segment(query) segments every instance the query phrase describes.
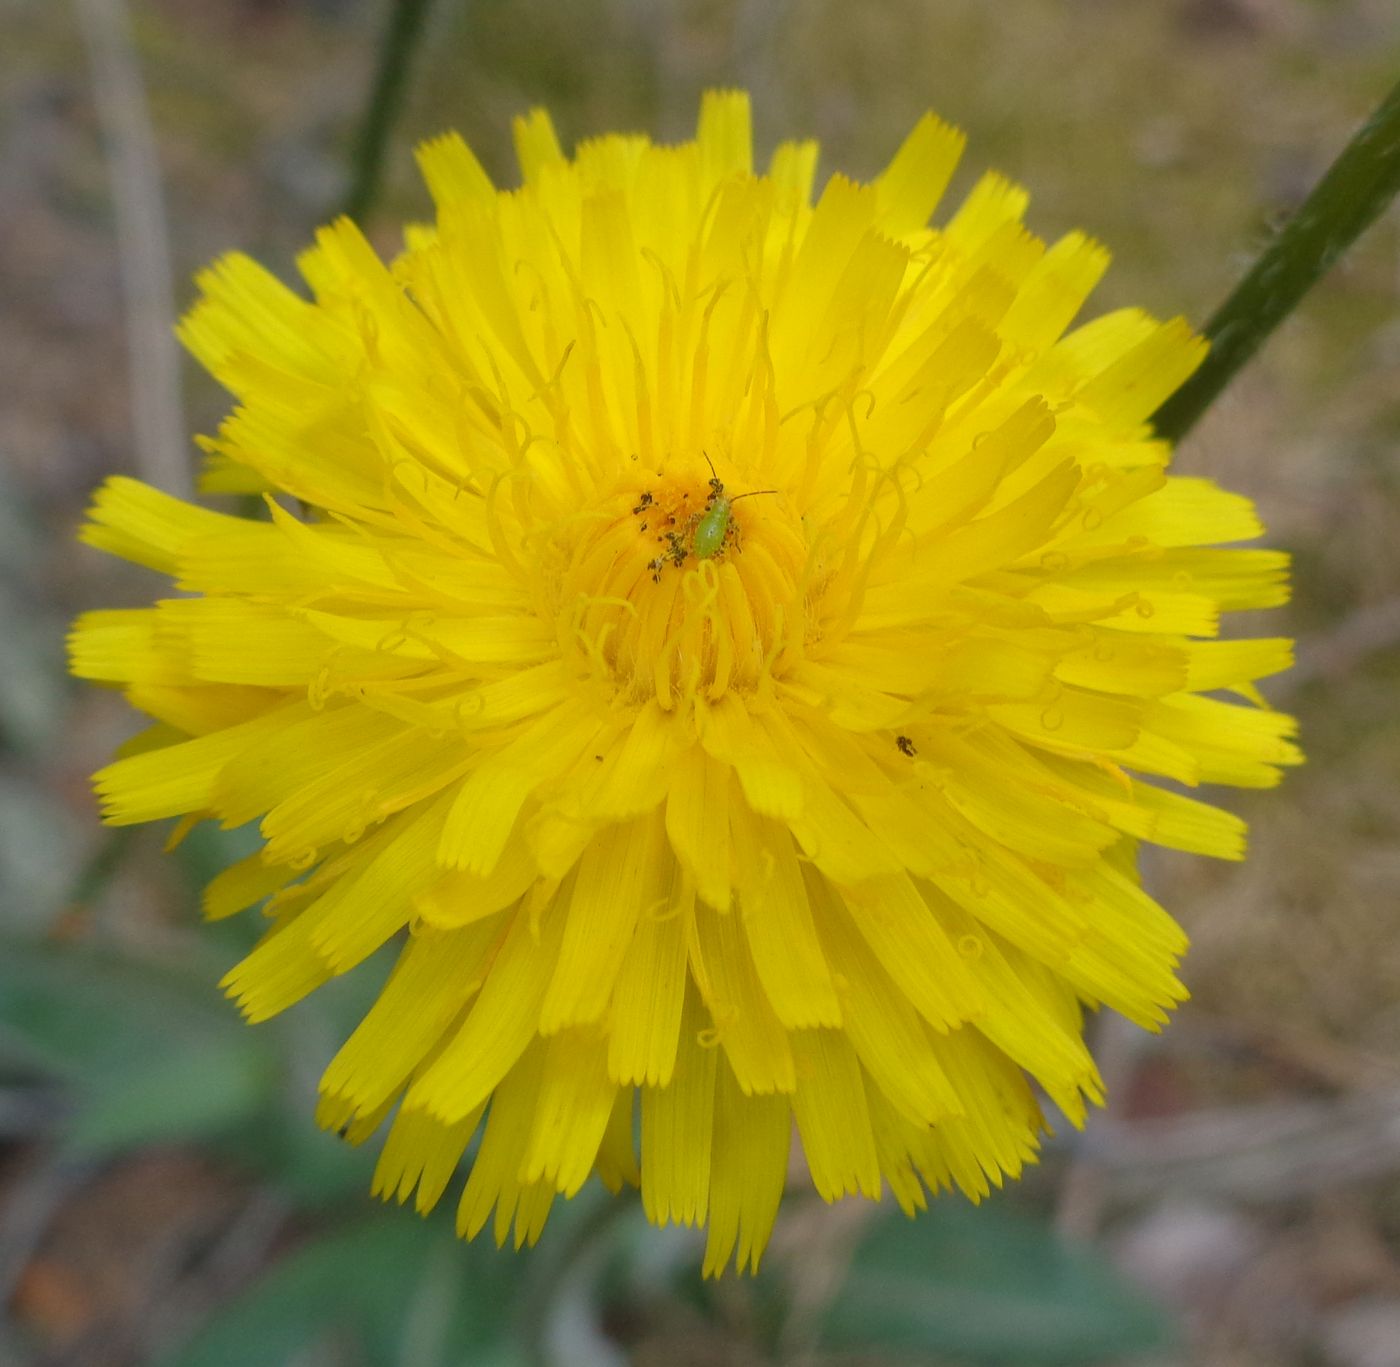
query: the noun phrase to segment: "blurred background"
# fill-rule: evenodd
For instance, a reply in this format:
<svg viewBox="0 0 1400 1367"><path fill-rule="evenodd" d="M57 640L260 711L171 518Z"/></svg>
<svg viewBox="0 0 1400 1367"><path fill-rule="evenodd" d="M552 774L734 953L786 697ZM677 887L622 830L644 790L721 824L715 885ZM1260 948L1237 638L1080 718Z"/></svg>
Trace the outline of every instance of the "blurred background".
<svg viewBox="0 0 1400 1367"><path fill-rule="evenodd" d="M455 1243L449 1222L381 1208L366 1195L373 1154L346 1148L311 1122L315 1078L377 985L363 969L271 1025L244 1028L213 984L253 939L254 927L198 925L198 887L240 849L201 831L166 858L160 832L99 829L86 778L137 725L118 697L65 679L61 638L77 610L147 602L155 578L73 544L89 491L112 471L178 488L227 400L165 341L198 266L236 246L288 277L296 250L340 207L392 0L129 0L128 28L111 0L0 0L0 1155L0 1363L72 1367L453 1367L457 1364L1134 1364L1138 1367L1398 1367L1400 1346L1400 216L1393 207L1296 313L1181 449L1180 466L1252 495L1297 568L1296 603L1257 625L1300 637L1300 666L1268 693L1300 714L1309 763L1277 792L1229 797L1254 828L1248 864L1154 858L1149 882L1195 939L1185 972L1194 997L1160 1040L1102 1020L1094 1028L1114 1099L1083 1136L1057 1136L1031 1177L978 1211L951 1197L913 1224L883 1209L790 1198L761 1277L702 1284L693 1233L647 1229L635 1207L590 1189L557 1211L533 1255ZM402 221L429 213L409 152L417 139L454 126L501 181L511 184L510 116L546 103L566 140L620 128L686 137L705 86L750 87L760 156L784 135L818 135L825 172L875 173L925 107L966 128L970 148L954 194L990 163L1030 186L1030 226L1048 238L1082 225L1116 255L1092 311L1132 302L1202 323L1400 71L1400 7L1375 0L435 0L367 228L390 254Z"/></svg>

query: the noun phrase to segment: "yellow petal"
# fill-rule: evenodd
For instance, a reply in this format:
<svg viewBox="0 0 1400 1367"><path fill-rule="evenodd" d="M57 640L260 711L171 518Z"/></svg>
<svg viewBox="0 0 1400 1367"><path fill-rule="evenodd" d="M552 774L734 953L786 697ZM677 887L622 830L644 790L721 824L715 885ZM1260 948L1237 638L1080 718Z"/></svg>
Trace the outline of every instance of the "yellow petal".
<svg viewBox="0 0 1400 1367"><path fill-rule="evenodd" d="M641 1192L644 1211L653 1223L699 1224L705 1220L709 1202L717 1051L699 1042L704 1023L703 1009L695 992L687 993L674 1076L669 1086L641 1088Z"/></svg>
<svg viewBox="0 0 1400 1367"><path fill-rule="evenodd" d="M880 1172L860 1068L854 1049L842 1033L829 1030L796 1031L792 1037L797 1073L797 1087L792 1104L808 1167L818 1194L828 1202L847 1194L859 1193L874 1201L880 1197Z"/></svg>
<svg viewBox="0 0 1400 1367"><path fill-rule="evenodd" d="M791 1113L787 1098L745 1096L727 1067L720 1067L717 1075L708 1235L703 1266L704 1276L718 1275L734 1254L737 1271L756 1271L775 1219L784 1188L791 1138Z"/></svg>

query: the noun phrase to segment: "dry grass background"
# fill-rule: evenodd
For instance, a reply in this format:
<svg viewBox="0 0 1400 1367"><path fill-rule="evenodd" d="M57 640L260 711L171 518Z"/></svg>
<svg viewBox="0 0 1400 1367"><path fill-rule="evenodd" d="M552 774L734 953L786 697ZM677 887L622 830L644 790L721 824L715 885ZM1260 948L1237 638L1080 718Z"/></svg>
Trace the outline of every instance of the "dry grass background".
<svg viewBox="0 0 1400 1367"><path fill-rule="evenodd" d="M1192 1335L1180 1361L1220 1367L1400 1365L1400 433L1400 214L1393 208L1297 313L1184 446L1180 464L1252 495L1297 567L1296 604L1260 625L1299 636L1302 667L1270 691L1299 712L1310 763L1276 792L1231 797L1254 827L1250 862L1221 868L1180 856L1153 861L1152 883L1195 937L1185 974L1195 996L1164 1040L1147 1043L1107 1027L1102 1042L1121 1081L1113 1106L1075 1155L1053 1153L1028 1195L1107 1243L1136 1277L1183 1310ZM1116 261L1093 306L1134 302L1201 322L1400 69L1400 10L1389 0L599 0L439 0L371 231L391 251L398 220L427 211L406 150L416 138L453 125L509 180L509 117L535 102L550 105L566 139L620 126L684 136L706 85L751 87L761 148L794 131L821 137L824 169L871 174L927 106L969 131L963 185L990 163L1030 186L1032 226L1048 237L1081 225L1110 245ZM134 725L117 700L64 682L58 646L65 618L84 606L142 600L147 585L70 542L87 492L108 472L144 469L133 439L119 264L89 65L70 5L0 1L0 624L6 651L0 698L0 913L7 926L84 939L155 943L192 915L188 891L143 834L91 897L75 881L102 845L84 777ZM235 245L288 272L293 253L344 192L347 142L371 71L382 5L346 0L133 0L140 59L159 148L178 299L188 301L193 269ZM96 1319L127 1332L142 1303L138 1271L184 1221L217 1218L224 1180L169 1152L131 1161L65 1192L18 1274L13 1311L59 1364ZM743 1362L742 1333L659 1325L635 1346L638 1362ZM847 1224L799 1211L785 1238L824 1241L838 1262ZM207 431L224 400L187 366L187 424ZM0 1198L24 1196L24 1145L9 1144ZM0 1213L0 1264L15 1224Z"/></svg>

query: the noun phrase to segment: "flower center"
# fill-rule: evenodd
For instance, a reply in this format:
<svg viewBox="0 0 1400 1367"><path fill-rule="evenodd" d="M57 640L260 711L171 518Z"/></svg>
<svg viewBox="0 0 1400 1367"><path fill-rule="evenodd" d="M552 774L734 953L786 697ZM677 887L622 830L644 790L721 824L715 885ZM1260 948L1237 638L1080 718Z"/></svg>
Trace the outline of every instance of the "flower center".
<svg viewBox="0 0 1400 1367"><path fill-rule="evenodd" d="M783 492L735 490L702 465L621 486L599 503L565 547L555 606L564 654L631 705L654 695L667 710L699 697L715 700L731 689L751 693L799 656L803 645L806 541Z"/></svg>

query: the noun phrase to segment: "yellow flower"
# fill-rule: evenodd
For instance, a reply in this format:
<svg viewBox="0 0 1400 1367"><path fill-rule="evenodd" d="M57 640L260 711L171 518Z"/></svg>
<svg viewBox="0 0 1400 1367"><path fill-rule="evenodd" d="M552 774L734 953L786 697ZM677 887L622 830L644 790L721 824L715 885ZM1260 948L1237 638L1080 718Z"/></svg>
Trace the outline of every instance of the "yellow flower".
<svg viewBox="0 0 1400 1367"><path fill-rule="evenodd" d="M1285 555L1223 546L1261 533L1251 503L1200 478L1175 477L1147 419L1203 358L1187 325L1123 309L1067 331L1108 258L1078 232L1048 247L1023 227L1024 191L987 174L941 228L926 226L963 146L960 133L927 116L872 185L832 176L813 204L817 146L786 142L756 176L744 95L706 96L693 143L602 136L565 157L543 112L516 123L523 188L499 192L455 135L418 151L438 213L386 267L347 220L323 230L300 262L311 302L238 254L212 266L180 336L240 402L208 449L207 491L266 491L268 521L196 509L122 477L99 491L84 540L172 576L183 597L82 617L72 639L73 672L117 684L157 724L95 780L107 820L259 821L264 848L210 884L209 917L262 903L270 928L225 984L252 1021L267 1018L398 938L398 967L322 1079L321 1121L362 1141L391 1116L375 1190L431 1208L485 1121L458 1212L460 1232L534 1241L553 1202L596 1173L612 1188L637 1182L652 1221L709 1222L706 1271L757 1265L783 1192L793 1120L817 1192L893 1197L910 1212L943 1185L977 1198L1033 1157L1044 1125L1035 1085L1077 1126L1102 1086L1082 1039L1082 1009L1103 1004L1152 1029L1185 993L1174 972L1185 936L1138 884L1138 841L1238 859L1242 822L1155 780L1265 786L1297 758L1291 720L1266 708L1251 682L1288 665L1286 640L1216 640L1222 611L1282 603Z"/></svg>

